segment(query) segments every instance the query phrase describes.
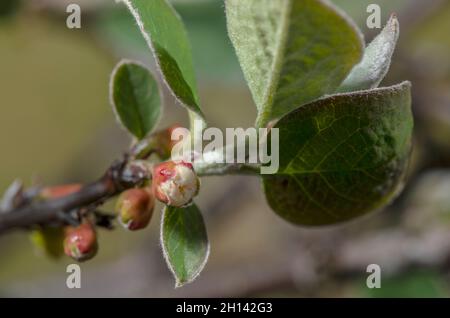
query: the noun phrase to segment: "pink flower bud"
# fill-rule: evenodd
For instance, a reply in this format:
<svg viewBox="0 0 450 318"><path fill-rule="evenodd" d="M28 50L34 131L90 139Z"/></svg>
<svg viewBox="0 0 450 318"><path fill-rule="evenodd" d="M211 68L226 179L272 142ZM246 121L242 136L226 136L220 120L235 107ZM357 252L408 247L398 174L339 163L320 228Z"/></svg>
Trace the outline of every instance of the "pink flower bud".
<svg viewBox="0 0 450 318"><path fill-rule="evenodd" d="M131 189L122 193L118 200L117 204L118 218L120 223L127 229L133 231L143 229L147 227L152 217L155 203L153 195L149 189Z"/></svg>
<svg viewBox="0 0 450 318"><path fill-rule="evenodd" d="M44 188L41 192L40 194L42 198L49 199L55 199L64 197L74 193L78 191L82 188L82 184L66 184L68 185L63 185L51 187Z"/></svg>
<svg viewBox="0 0 450 318"><path fill-rule="evenodd" d="M65 254L77 261L82 262L88 260L92 258L96 255L98 248L96 232L94 228L90 222L86 222L76 227L67 227L66 230L64 242L64 250Z"/></svg>
<svg viewBox="0 0 450 318"><path fill-rule="evenodd" d="M183 128L185 128L178 124L174 124L165 131L166 147L167 150L169 155L168 157L170 157L171 152L173 148L179 141L177 140L173 140L172 137L173 132L178 129Z"/></svg>
<svg viewBox="0 0 450 318"><path fill-rule="evenodd" d="M156 133L155 137L158 147L157 147L159 156L160 155L161 160L166 160L170 158L172 153L171 154L173 147L180 141L176 140L172 140L172 135L175 130L179 128L184 128L178 124L174 124L168 128L157 133Z"/></svg>
<svg viewBox="0 0 450 318"><path fill-rule="evenodd" d="M154 168L153 175L153 191L156 198L160 201L170 206L181 207L190 203L194 197L198 194L200 182L191 164L184 162L176 163L172 161L168 161L160 164Z"/></svg>
<svg viewBox="0 0 450 318"><path fill-rule="evenodd" d="M180 141L178 140L172 140L172 135L175 130L183 127L177 124L175 124L163 130L158 131L152 134L151 138L142 140L134 146L131 152L135 155L136 158L147 159L153 152L157 153L161 160L168 160L171 156L173 147Z"/></svg>

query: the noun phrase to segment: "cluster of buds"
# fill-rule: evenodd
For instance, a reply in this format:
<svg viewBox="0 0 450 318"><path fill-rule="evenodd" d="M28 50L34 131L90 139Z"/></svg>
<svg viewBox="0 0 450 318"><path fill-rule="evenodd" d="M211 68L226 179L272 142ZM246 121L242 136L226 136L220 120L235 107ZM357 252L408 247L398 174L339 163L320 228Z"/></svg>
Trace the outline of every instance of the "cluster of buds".
<svg viewBox="0 0 450 318"><path fill-rule="evenodd" d="M64 252L64 242L68 232L66 228L55 226L43 226L33 230L30 236L31 240L36 247L38 252L43 253L48 256L54 258L59 258ZM82 188L82 184L65 184L67 185L62 185L43 188L39 193L39 197L46 200L53 199L59 199L77 192ZM73 255L73 253L68 253L68 249L66 253L69 257Z"/></svg>
<svg viewBox="0 0 450 318"><path fill-rule="evenodd" d="M177 207L181 207L189 204L198 193L200 182L191 164L183 162L177 163L170 161L157 165L153 170L153 178L151 187L137 188L125 191L120 195L116 207L119 223L132 232L146 228L150 222L152 217L155 205L155 198L167 205Z"/></svg>
<svg viewBox="0 0 450 318"><path fill-rule="evenodd" d="M151 185L145 183L138 185L144 187L131 189L123 192L119 197L116 206L119 223L128 230L135 231L146 228L149 224L153 215L156 199L169 206L182 207L190 204L199 191L200 181L194 170L192 164L182 161L166 161L153 167ZM85 217L79 226L68 226L61 228L64 253L68 256L80 262L88 260L94 257L98 251L97 235L95 225ZM46 188L41 191L40 197L44 199L58 199L81 190L82 184L70 184ZM173 126L160 135L159 140L164 146L164 156L168 156L173 146L171 135L174 129L180 126ZM132 167L131 176L144 162L136 162Z"/></svg>
<svg viewBox="0 0 450 318"><path fill-rule="evenodd" d="M91 259L97 254L98 247L96 230L90 221L84 219L83 223L78 226L68 226L63 229L63 244L64 253L75 260L81 262ZM68 184L57 186L44 188L40 193L40 197L44 199L56 199L64 197L80 191L82 184Z"/></svg>
<svg viewBox="0 0 450 318"><path fill-rule="evenodd" d="M97 253L98 248L96 231L95 228L88 220L76 227L69 226L65 229L64 250L65 254L70 257L79 262L82 262L93 258Z"/></svg>

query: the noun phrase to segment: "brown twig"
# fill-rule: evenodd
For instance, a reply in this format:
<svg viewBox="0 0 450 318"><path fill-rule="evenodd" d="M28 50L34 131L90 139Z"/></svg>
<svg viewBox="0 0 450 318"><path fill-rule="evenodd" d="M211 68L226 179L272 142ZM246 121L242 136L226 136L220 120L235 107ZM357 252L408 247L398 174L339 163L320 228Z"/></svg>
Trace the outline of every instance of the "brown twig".
<svg viewBox="0 0 450 318"><path fill-rule="evenodd" d="M61 198L44 200L35 200L11 210L0 213L0 235L10 230L24 228L28 228L35 225L52 223L53 222L65 222L61 215L70 213L71 211L78 210L87 206L97 206L101 204L106 200L129 188L136 186L151 178L150 172L142 169L142 165L137 165L132 162L130 163L127 155L122 160L115 162L99 180L85 186L78 191L74 193Z"/></svg>

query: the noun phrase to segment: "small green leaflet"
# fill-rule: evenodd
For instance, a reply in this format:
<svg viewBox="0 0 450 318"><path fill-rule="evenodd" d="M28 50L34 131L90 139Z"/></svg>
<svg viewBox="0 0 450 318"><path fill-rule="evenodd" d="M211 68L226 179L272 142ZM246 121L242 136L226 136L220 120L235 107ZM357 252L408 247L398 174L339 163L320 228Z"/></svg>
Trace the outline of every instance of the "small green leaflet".
<svg viewBox="0 0 450 318"><path fill-rule="evenodd" d="M38 252L55 259L59 259L64 253L63 240L64 242L64 229L61 227L54 227L44 226L37 229L33 229L30 234L30 238L33 243L38 250Z"/></svg>
<svg viewBox="0 0 450 318"><path fill-rule="evenodd" d="M200 273L206 264L209 254L210 248L205 225L201 213L196 205L193 204L185 208L165 207L162 218L161 227L161 241L165 258L176 280L176 287L180 287L193 281Z"/></svg>
<svg viewBox="0 0 450 318"><path fill-rule="evenodd" d="M278 175L266 175L263 180L265 193L269 204L275 212L288 221L300 225L327 225L349 220L383 206L391 201L401 188L410 156L413 122L411 109L410 82L406 82L395 86L347 94L339 94L315 101L296 110L283 117L274 127L279 128L280 163Z"/></svg>
<svg viewBox="0 0 450 318"><path fill-rule="evenodd" d="M153 53L163 77L171 91L180 102L182 104L202 118L204 118L199 106L199 102L191 49L189 39L183 23L178 15L171 5L165 0L120 0L124 2L134 17L148 45Z"/></svg>
<svg viewBox="0 0 450 318"><path fill-rule="evenodd" d="M257 127L265 127L272 119L277 119L300 106L336 90L352 69L361 59L363 51L363 41L359 29L343 14L327 3L319 0L225 0L228 31L258 110Z"/></svg>
<svg viewBox="0 0 450 318"><path fill-rule="evenodd" d="M355 66L347 78L341 85L338 90L340 92L348 92L376 88L381 82L388 72L390 65L392 56L394 52L399 35L399 23L395 15L392 15L387 24L380 34L374 39L366 49L361 63Z"/></svg>
<svg viewBox="0 0 450 318"><path fill-rule="evenodd" d="M110 92L111 103L119 121L129 132L139 140L145 138L149 132L153 130L157 124L161 114L161 100L159 88L157 82L149 70L142 65L138 63L130 61L121 61L114 70L111 77Z"/></svg>

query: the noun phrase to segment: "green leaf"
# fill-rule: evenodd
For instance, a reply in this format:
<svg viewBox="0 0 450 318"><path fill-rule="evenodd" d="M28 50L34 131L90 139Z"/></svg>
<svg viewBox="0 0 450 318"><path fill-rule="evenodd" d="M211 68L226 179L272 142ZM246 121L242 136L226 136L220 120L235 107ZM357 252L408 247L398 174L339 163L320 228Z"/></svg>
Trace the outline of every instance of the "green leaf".
<svg viewBox="0 0 450 318"><path fill-rule="evenodd" d="M63 243L64 239L64 229L60 227L52 227L47 226L37 229L33 230L30 234L30 238L32 242L40 253L42 253L47 256L56 259L60 258L64 253Z"/></svg>
<svg viewBox="0 0 450 318"><path fill-rule="evenodd" d="M328 93L333 93L346 77L354 65L361 60L363 49L362 37L356 26L346 17L328 4L318 0L225 0L228 30L258 110L257 126L262 127L273 119L277 119L300 106Z"/></svg>
<svg viewBox="0 0 450 318"><path fill-rule="evenodd" d="M197 76L204 80L235 85L241 78L241 72L233 48L227 39L226 20L223 7L223 0L212 0L208 1L182 1L172 2L174 8L180 15L187 29L192 49L194 65ZM105 45L114 50L117 55L133 57L145 56L148 52L148 46L128 9L121 10L117 7L112 7L111 10L101 10L95 20L94 30L99 36L99 40Z"/></svg>
<svg viewBox="0 0 450 318"><path fill-rule="evenodd" d="M139 140L145 138L148 133L152 131L157 124L161 113L161 99L158 84L149 70L142 65L135 62L127 61L121 61L114 70L111 78L110 93L111 103L119 121L127 130Z"/></svg>
<svg viewBox="0 0 450 318"><path fill-rule="evenodd" d="M203 218L197 206L193 204L185 208L165 207L162 218L161 229L161 238L164 255L168 265L176 279L176 287L180 287L193 281L200 273L203 269L207 261L209 254L209 243Z"/></svg>
<svg viewBox="0 0 450 318"><path fill-rule="evenodd" d="M371 43L366 49L361 63L355 66L347 78L341 85L338 90L340 92L348 92L376 88L381 82L389 70L392 56L394 52L399 35L399 23L395 15L392 15L386 26L382 31Z"/></svg>
<svg viewBox="0 0 450 318"><path fill-rule="evenodd" d="M11 16L17 12L20 7L21 3L21 1L19 0L2 0L0 4L0 20Z"/></svg>
<svg viewBox="0 0 450 318"><path fill-rule="evenodd" d="M172 92L179 101L183 105L202 118L204 118L199 106L199 100L190 44L186 30L179 16L170 4L165 0L122 0L127 6L133 15L146 41L153 53L159 67L165 80Z"/></svg>
<svg viewBox="0 0 450 318"><path fill-rule="evenodd" d="M276 213L290 222L301 225L326 225L345 221L364 214L389 203L401 188L410 154L413 120L411 110L410 83L406 82L396 86L327 97L304 106L288 114L274 126L279 129L280 168L277 175L268 175L263 180L265 192L269 204Z"/></svg>

